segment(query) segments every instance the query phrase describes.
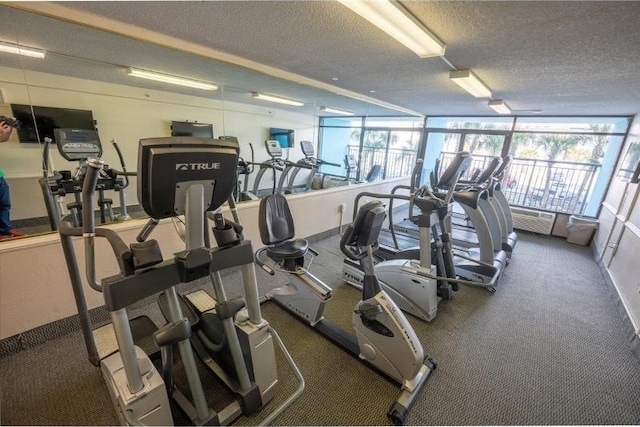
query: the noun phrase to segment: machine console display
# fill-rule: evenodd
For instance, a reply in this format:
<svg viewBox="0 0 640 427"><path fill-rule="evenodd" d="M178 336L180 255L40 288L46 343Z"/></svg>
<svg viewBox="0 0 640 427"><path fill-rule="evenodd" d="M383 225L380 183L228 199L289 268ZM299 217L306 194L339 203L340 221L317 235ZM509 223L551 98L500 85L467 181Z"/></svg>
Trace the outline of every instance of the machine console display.
<svg viewBox="0 0 640 427"><path fill-rule="evenodd" d="M282 158L283 152L282 147L281 147L279 142L275 140L266 140L265 143L267 151L270 156L275 159L280 158Z"/></svg>
<svg viewBox="0 0 640 427"><path fill-rule="evenodd" d="M102 148L97 131L93 130L77 129L70 129L56 128L54 131L55 142L62 157L69 161L85 160L91 157L100 157L102 154Z"/></svg>
<svg viewBox="0 0 640 427"><path fill-rule="evenodd" d="M315 157L315 153L313 145L311 141L300 141L302 150L304 155L307 157Z"/></svg>

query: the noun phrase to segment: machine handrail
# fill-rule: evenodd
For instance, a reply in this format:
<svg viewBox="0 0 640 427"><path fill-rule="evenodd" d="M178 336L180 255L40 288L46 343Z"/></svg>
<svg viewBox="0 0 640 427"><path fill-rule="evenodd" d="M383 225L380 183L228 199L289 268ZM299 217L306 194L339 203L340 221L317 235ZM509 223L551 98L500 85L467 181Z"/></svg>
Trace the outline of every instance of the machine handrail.
<svg viewBox="0 0 640 427"><path fill-rule="evenodd" d="M137 172L129 173L127 172L125 163L123 155L116 140L112 138L111 142L115 149L122 167L122 171L117 171L112 169L117 175L124 176L125 182L124 184L120 186L120 189L124 189L128 187L130 182L128 176L137 176Z"/></svg>
<svg viewBox="0 0 640 427"><path fill-rule="evenodd" d="M99 290L103 289L97 278L95 267L95 219L93 210L88 207L94 206L94 201L95 187L98 181L99 173L104 165L103 159L95 159L93 158L88 160L86 173L83 185L82 194L82 199L87 207L87 209L83 209L83 216L82 220L85 252L85 259L86 277L90 286L95 289Z"/></svg>

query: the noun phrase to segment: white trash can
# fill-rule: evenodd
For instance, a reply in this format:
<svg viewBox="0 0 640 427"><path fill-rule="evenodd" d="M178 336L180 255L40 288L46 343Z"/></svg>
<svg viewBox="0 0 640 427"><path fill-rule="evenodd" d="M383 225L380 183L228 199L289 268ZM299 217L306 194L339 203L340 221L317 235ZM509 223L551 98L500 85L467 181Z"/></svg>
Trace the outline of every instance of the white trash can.
<svg viewBox="0 0 640 427"><path fill-rule="evenodd" d="M585 246L589 244L599 224L599 219L583 216L575 215L571 215L567 224L566 229L568 233L567 242Z"/></svg>

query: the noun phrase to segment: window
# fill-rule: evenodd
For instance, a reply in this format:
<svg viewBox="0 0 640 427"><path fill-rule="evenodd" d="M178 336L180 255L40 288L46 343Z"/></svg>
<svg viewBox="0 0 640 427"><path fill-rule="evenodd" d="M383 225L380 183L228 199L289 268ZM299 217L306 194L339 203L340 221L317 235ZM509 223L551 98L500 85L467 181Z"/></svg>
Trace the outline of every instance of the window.
<svg viewBox="0 0 640 427"><path fill-rule="evenodd" d="M611 176L630 122L629 117L508 117L504 118L436 117L427 119L428 130L425 163L426 172L439 157L444 167L457 151L463 150L471 152L475 157L466 177L478 169L482 169L489 158L507 150L514 157L503 181L503 190L510 204L558 212L582 214L596 216ZM437 147L428 147L434 143Z"/></svg>
<svg viewBox="0 0 640 427"><path fill-rule="evenodd" d="M374 166L379 165L382 170L380 175L381 179L410 176L416 161L422 129L423 120L412 117L400 117L332 118L321 118L320 127L320 155L324 160L344 163L345 156L349 155L356 159L358 168L350 172L350 179L363 180ZM322 172L337 173L324 168Z"/></svg>
<svg viewBox="0 0 640 427"><path fill-rule="evenodd" d="M414 117L340 117L322 118L320 124L320 151L324 158L344 159L345 154L352 154L358 161L358 170L351 173L352 178L363 179L370 168L377 164L383 167L382 178L409 176L419 152L424 160L420 183L427 183L437 159L441 161L441 172L456 152L463 150L471 152L475 157L465 179L477 169L482 169L492 157L510 153L513 159L503 178L503 191L511 204L558 212L596 216L613 172L630 123L630 117L536 117L428 117L424 122ZM426 133L424 147L420 147L422 132Z"/></svg>

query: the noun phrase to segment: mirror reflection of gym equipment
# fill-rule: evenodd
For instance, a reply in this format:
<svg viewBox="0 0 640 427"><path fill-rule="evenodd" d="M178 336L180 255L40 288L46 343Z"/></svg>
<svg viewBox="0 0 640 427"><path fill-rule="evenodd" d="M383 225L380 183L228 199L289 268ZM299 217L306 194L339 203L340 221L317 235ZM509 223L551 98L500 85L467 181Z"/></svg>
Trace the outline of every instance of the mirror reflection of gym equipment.
<svg viewBox="0 0 640 427"><path fill-rule="evenodd" d="M48 214L51 230L55 231L60 221L69 218L76 227L82 226L83 210L83 204L81 198L82 187L87 169L88 159L94 157L102 157L102 146L97 131L81 129L67 129L55 128L54 133L55 143L61 156L69 162L77 161L79 165L73 170L63 170L57 171L51 169L49 150L53 141L46 136L43 148L43 177L39 180ZM115 221L124 221L131 218L128 213L125 198L125 190L129 184L129 176L136 176L136 172L128 172L121 152L116 141L112 140L112 144L120 159L121 170L110 168L101 168L96 186L98 194L97 206L99 210L100 220L102 224ZM107 190L114 190L119 194L120 212L115 214L113 208L113 200L104 195ZM73 195L74 201L64 204L64 198L68 195Z"/></svg>

